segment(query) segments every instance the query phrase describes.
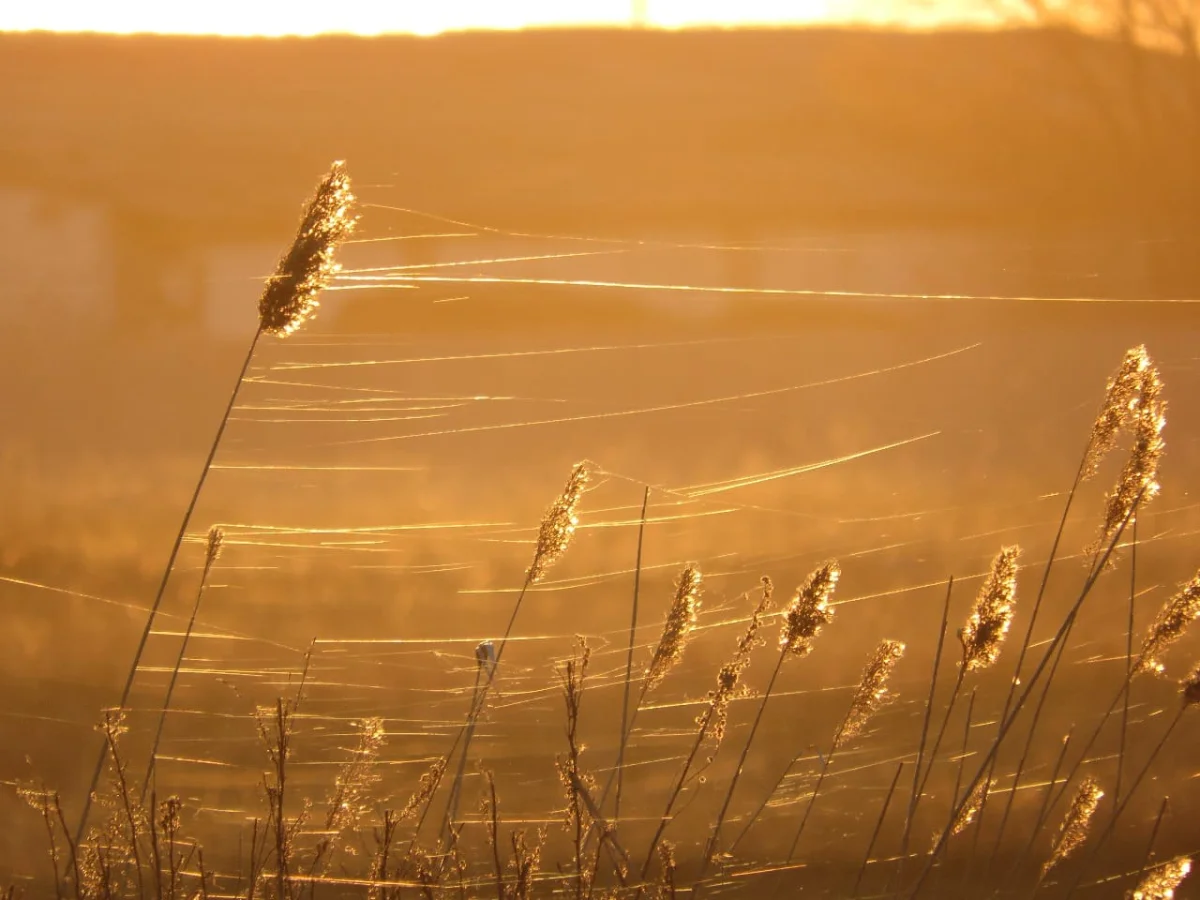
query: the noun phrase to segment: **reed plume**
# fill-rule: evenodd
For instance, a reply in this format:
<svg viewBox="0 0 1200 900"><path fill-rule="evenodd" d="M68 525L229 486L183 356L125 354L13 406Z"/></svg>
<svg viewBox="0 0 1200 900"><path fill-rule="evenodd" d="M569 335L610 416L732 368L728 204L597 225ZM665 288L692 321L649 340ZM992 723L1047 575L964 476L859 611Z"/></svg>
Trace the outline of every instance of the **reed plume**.
<svg viewBox="0 0 1200 900"><path fill-rule="evenodd" d="M781 650L786 654L801 658L811 652L813 641L822 628L831 621L834 613L830 601L842 572L836 560L817 568L798 589L785 613L780 635Z"/></svg>
<svg viewBox="0 0 1200 900"><path fill-rule="evenodd" d="M260 339L263 333L286 335L295 331L317 306L316 296L336 271L334 253L338 245L350 232L356 221L352 211L354 199L343 163L334 162L329 174L321 182L303 217L297 235L274 275L268 278L259 302L259 321L180 525L131 662L117 708L126 709L136 674L189 524ZM76 832L75 843L79 844L86 828L92 800L102 775L109 745L101 744Z"/></svg>
<svg viewBox="0 0 1200 900"><path fill-rule="evenodd" d="M1095 475L1102 460L1114 448L1119 431L1131 421L1137 405L1138 395L1146 373L1152 366L1148 353L1144 345L1140 345L1127 351L1116 373L1108 381L1104 400L1093 426L1090 438L1085 452L1081 478L1085 480Z"/></svg>
<svg viewBox="0 0 1200 900"><path fill-rule="evenodd" d="M888 682L893 670L905 652L905 644L895 640L883 640L877 648L864 671L845 720L835 737L833 749L838 749L847 741L860 734L871 717L893 697L888 688Z"/></svg>
<svg viewBox="0 0 1200 900"><path fill-rule="evenodd" d="M1091 821L1104 794L1095 778L1089 776L1081 784L1062 822L1053 843L1051 852L1041 871L1041 877L1045 877L1051 870L1079 848L1086 841Z"/></svg>
<svg viewBox="0 0 1200 900"><path fill-rule="evenodd" d="M1173 900L1176 895L1175 891L1189 873L1191 868L1191 860L1186 857L1180 857L1158 867L1143 879L1130 895L1131 900Z"/></svg>
<svg viewBox="0 0 1200 900"><path fill-rule="evenodd" d="M1166 445L1162 435L1166 422L1166 404L1161 398L1162 382L1157 369L1151 364L1142 370L1136 395L1130 402L1130 415L1132 422L1133 441L1130 453L1115 486L1106 497L1104 517L1099 537L1089 549L1093 556L1134 513L1134 505L1148 503L1159 493L1158 468Z"/></svg>
<svg viewBox="0 0 1200 900"><path fill-rule="evenodd" d="M526 573L529 584L538 583L549 568L566 550L578 525L576 510L589 476L586 464L580 463L575 466L561 495L547 511L540 526L534 558Z"/></svg>
<svg viewBox="0 0 1200 900"><path fill-rule="evenodd" d="M661 684L670 670L680 662L689 639L695 627L701 602L700 598L702 575L697 565L689 564L682 571L676 583L674 598L664 623L662 633L646 670L642 690L643 696Z"/></svg>
<svg viewBox="0 0 1200 900"><path fill-rule="evenodd" d="M556 669L564 701L567 721L566 733L568 749L566 756L556 758L556 768L564 788L566 801L564 828L571 836L574 853L574 893L577 900L582 900L585 891L590 893L593 881L594 861L585 847L585 840L593 824L589 808L582 796L594 791L596 785L592 775L583 770L580 763L583 747L579 739L579 724L581 705L591 650L583 637L577 637L577 644L574 654Z"/></svg>
<svg viewBox="0 0 1200 900"><path fill-rule="evenodd" d="M934 848L946 838L959 834L968 828L976 818L983 806L994 782L986 779L979 782L972 790L968 796L964 805L958 810L953 822L947 831L944 838L942 833L935 834L933 844Z"/></svg>
<svg viewBox="0 0 1200 900"><path fill-rule="evenodd" d="M285 337L293 333L313 316L319 304L317 297L341 268L334 258L336 248L353 232L357 219L353 212L355 199L343 162L337 161L319 185L303 217L295 239L288 251L280 260L275 273L269 279L259 301L260 324L264 332Z"/></svg>
<svg viewBox="0 0 1200 900"><path fill-rule="evenodd" d="M962 667L965 672L980 671L993 665L998 658L1003 642L1009 631L1013 617L1020 546L1013 545L1002 549L994 559L988 575L980 591L969 619L958 635L963 648Z"/></svg>
<svg viewBox="0 0 1200 900"><path fill-rule="evenodd" d="M1184 585L1162 607L1148 631L1141 647L1137 661L1133 668L1133 674L1148 672L1162 674L1164 668L1159 659L1165 650L1182 636L1190 623L1200 615L1200 572Z"/></svg>
<svg viewBox="0 0 1200 900"><path fill-rule="evenodd" d="M715 750L723 740L727 724L729 703L735 698L744 695L746 689L740 683L741 676L750 663L752 650L763 643L758 635L764 617L772 603L773 585L769 577L763 575L760 599L737 643L734 655L718 672L716 687L707 693L708 707L695 721L700 728L701 735L713 741Z"/></svg>
<svg viewBox="0 0 1200 900"><path fill-rule="evenodd" d="M441 756L434 760L427 771L420 778L418 786L398 815L398 820L402 821L416 817L418 812L430 802L440 783L448 764L448 756Z"/></svg>

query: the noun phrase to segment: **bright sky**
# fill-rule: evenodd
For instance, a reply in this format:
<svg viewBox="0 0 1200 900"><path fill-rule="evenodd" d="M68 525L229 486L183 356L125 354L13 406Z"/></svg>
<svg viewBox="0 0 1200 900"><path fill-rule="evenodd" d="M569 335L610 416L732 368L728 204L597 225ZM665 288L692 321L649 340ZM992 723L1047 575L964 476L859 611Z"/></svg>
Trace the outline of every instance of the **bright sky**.
<svg viewBox="0 0 1200 900"><path fill-rule="evenodd" d="M655 27L796 25L850 23L913 28L998 24L994 0L340 0L273 2L266 0L203 0L194 3L175 0L37 0L0 4L0 30L39 30L241 35L310 35L335 32L369 35L393 32L428 34L471 28L517 28L529 26L578 25L626 26L636 21Z"/></svg>

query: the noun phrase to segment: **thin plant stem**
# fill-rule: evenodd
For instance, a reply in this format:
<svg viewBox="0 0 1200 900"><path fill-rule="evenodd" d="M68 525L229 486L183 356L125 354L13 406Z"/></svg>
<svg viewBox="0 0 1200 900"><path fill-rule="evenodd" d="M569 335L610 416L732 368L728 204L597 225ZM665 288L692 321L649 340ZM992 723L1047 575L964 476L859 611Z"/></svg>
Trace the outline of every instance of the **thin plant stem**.
<svg viewBox="0 0 1200 900"><path fill-rule="evenodd" d="M619 822L623 782L624 756L626 747L630 713L629 707L638 614L643 547L647 511L651 488L646 485L641 511L638 535L630 627L623 695L619 748L615 771L616 788L613 817L614 826Z"/></svg>
<svg viewBox="0 0 1200 900"><path fill-rule="evenodd" d="M1133 676L1133 648L1134 614L1137 580L1137 555L1138 535L1137 530L1138 522L1136 517L1132 520L1130 589L1128 609L1126 643L1126 676L1122 692L1122 715L1116 773L1114 787L1114 815L1116 807L1115 802L1121 793L1127 738L1131 681Z"/></svg>
<svg viewBox="0 0 1200 900"><path fill-rule="evenodd" d="M973 719L973 713L977 689L973 688L969 696L963 729L963 738L956 772L954 789L951 795L952 801L958 797L962 782L966 758L969 745L970 731ZM947 833L953 825L953 816L944 828ZM941 877L940 869L937 878Z"/></svg>
<svg viewBox="0 0 1200 900"><path fill-rule="evenodd" d="M1139 868L1136 876L1139 881L1144 874L1149 869L1154 847L1161 824L1165 814L1169 806L1169 798L1164 796L1155 819L1146 848L1142 863Z"/></svg>
<svg viewBox="0 0 1200 900"><path fill-rule="evenodd" d="M1125 528L1145 493L1145 488L1141 488L1134 499L1127 514L1115 529L1098 563L1092 569L1079 594L1039 662L1025 687L1007 716L1002 717L995 737L968 789L957 805L952 820L963 810L971 793L991 768L1001 745L1044 672L1059 645L1065 638L1095 583L1103 571ZM927 862L909 896L915 898L919 893L945 844L947 835L943 832L931 851Z"/></svg>
<svg viewBox="0 0 1200 900"><path fill-rule="evenodd" d="M117 709L126 710L134 680L154 622L162 601L188 526L209 472L262 333L261 323L251 341L240 371L180 525L155 596L148 612L145 624L132 660ZM106 741L101 747L87 793L84 797L84 804L74 842L77 846L82 842L94 795L100 780L108 754L108 745Z"/></svg>
<svg viewBox="0 0 1200 900"><path fill-rule="evenodd" d="M856 878L852 892L852 900L857 900L859 893L859 889L871 856L885 820L888 809L897 784L905 764L902 760L897 766L896 772L887 793L861 865Z"/></svg>
<svg viewBox="0 0 1200 900"><path fill-rule="evenodd" d="M1035 732L1049 694L1049 690L1066 648L1066 642L1070 629L1059 644L1054 660L1033 713L1024 745L1015 770L1012 787L1007 795L994 843L985 868L984 877L990 872L991 860L998 854L1015 799L1033 743Z"/></svg>
<svg viewBox="0 0 1200 900"><path fill-rule="evenodd" d="M194 626L215 557L210 553L206 558L193 607L180 647L175 665L164 697L141 791L141 801L145 801L146 794L155 775L157 754L173 694Z"/></svg>
<svg viewBox="0 0 1200 900"><path fill-rule="evenodd" d="M774 669L771 675L736 767L732 776L723 802L707 844L701 863L700 877L706 873L709 865L719 846L720 832L737 786L744 769L752 743L763 717L777 678L787 655L786 649L781 649Z"/></svg>
<svg viewBox="0 0 1200 900"><path fill-rule="evenodd" d="M952 575L948 582L938 639L931 672L929 693L926 705L914 771L912 789L904 825L899 863L896 875L902 882L904 865L907 855L913 822L924 783L921 779L921 774L936 688L937 679L948 625L950 604L954 580ZM931 756L930 767L933 761Z"/></svg>
<svg viewBox="0 0 1200 900"><path fill-rule="evenodd" d="M1009 870L1004 882L1009 884L1018 876L1021 867L1032 851L1043 824L1049 814L1050 802L1064 760L1067 752L1074 729L1073 724L1063 739L1055 764L1045 790L1042 794L1042 803L1025 847L1015 859ZM1000 891L998 887L993 896Z"/></svg>
<svg viewBox="0 0 1200 900"><path fill-rule="evenodd" d="M924 775L921 779L916 793L918 797L924 792L949 722L951 715L961 691L966 673L966 666L960 666L957 673L955 683L951 693L949 701L935 740L929 753Z"/></svg>

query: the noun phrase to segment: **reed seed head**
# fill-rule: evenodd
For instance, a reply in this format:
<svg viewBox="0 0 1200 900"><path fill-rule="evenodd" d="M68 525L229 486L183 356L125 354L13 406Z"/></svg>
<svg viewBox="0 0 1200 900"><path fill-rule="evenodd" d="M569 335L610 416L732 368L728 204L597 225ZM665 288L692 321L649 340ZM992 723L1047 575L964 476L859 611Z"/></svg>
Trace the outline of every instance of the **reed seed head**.
<svg viewBox="0 0 1200 900"><path fill-rule="evenodd" d="M845 721L835 738L835 749L861 732L873 714L892 698L887 685L893 670L905 652L905 643L893 640L884 640L877 647L864 671Z"/></svg>
<svg viewBox="0 0 1200 900"><path fill-rule="evenodd" d="M1043 876L1076 850L1086 841L1091 821L1104 794L1095 778L1089 776L1081 783L1063 820L1053 844L1051 854L1042 869Z"/></svg>
<svg viewBox="0 0 1200 900"><path fill-rule="evenodd" d="M761 595L744 631L738 640L734 655L718 672L716 688L708 692L708 708L695 720L702 729L706 729L705 736L712 739L718 747L723 739L727 724L729 703L736 697L744 696L745 690L740 684L740 676L749 665L752 650L762 642L758 635L762 625L763 618L772 605L773 584L768 576L761 578Z"/></svg>
<svg viewBox="0 0 1200 900"><path fill-rule="evenodd" d="M1114 448L1118 432L1128 424L1136 407L1138 394L1145 374L1153 365L1143 344L1127 351L1120 366L1115 374L1108 382L1103 406L1094 424L1085 456L1083 479L1089 478L1095 474L1101 461Z"/></svg>
<svg viewBox="0 0 1200 900"><path fill-rule="evenodd" d="M218 558L221 552L224 538L223 531L218 527L215 526L209 530L206 552L206 565L211 566Z"/></svg>
<svg viewBox="0 0 1200 900"><path fill-rule="evenodd" d="M658 643L646 671L644 690L648 692L656 688L675 665L680 661L689 638L696 625L702 576L698 566L690 564L683 569L676 584L675 596L669 611Z"/></svg>
<svg viewBox="0 0 1200 900"><path fill-rule="evenodd" d="M968 797L967 801L952 824L948 836L954 836L965 830L976 819L994 783L991 779L985 779L979 782ZM935 833L933 843L934 848L939 842L941 837L940 833Z"/></svg>
<svg viewBox="0 0 1200 900"><path fill-rule="evenodd" d="M963 650L962 665L967 672L983 670L996 662L1013 618L1018 566L1017 561L1021 552L1019 547L1014 545L1002 549L993 560L990 571L981 588L967 623L958 633Z"/></svg>
<svg viewBox="0 0 1200 900"><path fill-rule="evenodd" d="M1191 860L1186 857L1180 857L1167 863L1157 867L1144 878L1129 896L1133 900L1174 900L1176 889L1191 870Z"/></svg>
<svg viewBox="0 0 1200 900"><path fill-rule="evenodd" d="M589 479L589 474L585 463L580 463L575 466L561 495L547 510L540 527L534 559L527 573L528 582L532 584L540 581L550 566L565 552L578 525L576 510L583 491Z"/></svg>
<svg viewBox="0 0 1200 900"><path fill-rule="evenodd" d="M1145 636L1133 674L1148 672L1162 674L1164 668L1159 658L1168 647L1182 636L1191 622L1200 615L1200 572L1184 585L1161 608Z"/></svg>
<svg viewBox="0 0 1200 900"><path fill-rule="evenodd" d="M352 211L355 200L343 162L337 161L319 185L303 217L293 244L277 266L275 274L269 278L259 301L260 326L262 331L281 336L290 335L312 316L319 304L317 297L341 268L333 257L337 248L353 230L357 220Z"/></svg>
<svg viewBox="0 0 1200 900"><path fill-rule="evenodd" d="M831 622L834 612L830 602L841 574L840 567L835 560L823 565L810 574L804 584L799 587L785 614L784 622L780 635L781 651L802 658L811 652L813 641L823 626Z"/></svg>
<svg viewBox="0 0 1200 900"><path fill-rule="evenodd" d="M1162 382L1156 369L1150 365L1142 373L1137 394L1131 403L1131 417L1133 425L1133 443L1129 456L1116 485L1106 497L1105 514L1100 536L1092 550L1102 549L1124 523L1133 516L1135 504L1143 505L1156 497L1160 491L1158 469L1165 447L1163 432L1166 422L1166 404L1161 398Z"/></svg>
<svg viewBox="0 0 1200 900"><path fill-rule="evenodd" d="M445 772L449 757L443 756L434 760L426 773L422 775L417 789L400 812L399 817L400 821L415 817L421 808L431 800L438 787Z"/></svg>

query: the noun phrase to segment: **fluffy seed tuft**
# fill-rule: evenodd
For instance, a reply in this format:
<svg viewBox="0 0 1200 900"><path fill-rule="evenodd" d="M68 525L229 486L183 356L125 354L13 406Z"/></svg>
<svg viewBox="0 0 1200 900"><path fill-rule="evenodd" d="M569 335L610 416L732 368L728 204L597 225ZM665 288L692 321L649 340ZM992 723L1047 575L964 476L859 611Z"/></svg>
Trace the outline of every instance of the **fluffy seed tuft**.
<svg viewBox="0 0 1200 900"><path fill-rule="evenodd" d="M835 750L846 741L860 734L872 715L891 699L887 684L893 670L904 654L906 644L893 640L884 640L878 646L865 669L855 694L846 720L835 739Z"/></svg>
<svg viewBox="0 0 1200 900"><path fill-rule="evenodd" d="M1086 841L1091 821L1104 794L1095 778L1089 776L1081 784L1061 824L1053 844L1051 854L1042 869L1043 876L1070 855Z"/></svg>
<svg viewBox="0 0 1200 900"><path fill-rule="evenodd" d="M548 569L566 550L578 524L576 509L589 477L586 464L580 463L575 466L561 495L546 512L541 524L533 562L526 573L530 585L540 581Z"/></svg>
<svg viewBox="0 0 1200 900"><path fill-rule="evenodd" d="M357 220L352 211L355 200L343 162L337 161L319 185L306 211L293 244L277 266L275 274L269 278L259 301L260 328L265 332L281 336L290 335L314 314L318 305L317 294L326 287L340 267L333 257L337 248L353 230Z"/></svg>
<svg viewBox="0 0 1200 900"><path fill-rule="evenodd" d="M648 666L645 677L644 690L648 692L656 688L663 680L669 671L680 661L689 638L696 625L702 576L698 566L690 564L683 569L677 582L675 596L665 622L661 636Z"/></svg>
<svg viewBox="0 0 1200 900"><path fill-rule="evenodd" d="M1191 870L1191 860L1186 857L1180 857L1156 868L1142 880L1130 895L1131 900L1173 900L1176 889Z"/></svg>
<svg viewBox="0 0 1200 900"><path fill-rule="evenodd" d="M1134 674L1149 672L1162 675L1164 668L1159 658L1168 647L1183 635L1191 621L1200 616L1200 572L1164 604L1149 629L1143 642Z"/></svg>
<svg viewBox="0 0 1200 900"><path fill-rule="evenodd" d="M840 567L835 560L823 565L810 574L804 584L800 587L785 613L785 619L780 635L780 645L782 651L801 658L811 652L813 641L823 626L831 622L834 612L830 602L841 573Z"/></svg>
<svg viewBox="0 0 1200 900"><path fill-rule="evenodd" d="M1002 548L994 559L989 573L978 595L971 616L958 634L963 650L962 665L967 672L982 670L995 663L1012 622L1016 590L1017 562L1021 552L1018 545Z"/></svg>

